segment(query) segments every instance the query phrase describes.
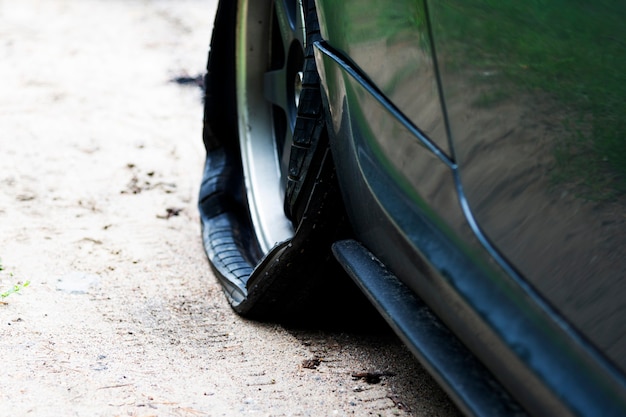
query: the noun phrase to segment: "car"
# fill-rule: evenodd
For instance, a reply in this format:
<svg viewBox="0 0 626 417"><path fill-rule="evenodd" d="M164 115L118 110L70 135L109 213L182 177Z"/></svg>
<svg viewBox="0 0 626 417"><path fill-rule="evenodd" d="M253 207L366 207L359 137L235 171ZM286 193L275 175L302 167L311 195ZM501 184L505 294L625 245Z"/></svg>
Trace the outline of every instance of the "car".
<svg viewBox="0 0 626 417"><path fill-rule="evenodd" d="M258 319L287 319L301 312L323 312L327 295L347 304L355 297L340 284L347 274L466 415L626 416L626 141L626 5L619 2L436 0L221 0L218 5L205 79L204 143L207 155L199 198L203 242L209 260L234 311Z"/></svg>

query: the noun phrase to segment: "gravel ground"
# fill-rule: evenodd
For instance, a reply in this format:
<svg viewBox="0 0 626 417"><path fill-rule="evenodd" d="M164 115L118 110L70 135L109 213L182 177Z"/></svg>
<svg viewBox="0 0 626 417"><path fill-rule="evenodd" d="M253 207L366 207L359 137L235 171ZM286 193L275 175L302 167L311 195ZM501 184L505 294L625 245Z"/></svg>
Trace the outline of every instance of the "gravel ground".
<svg viewBox="0 0 626 417"><path fill-rule="evenodd" d="M285 329L279 325L244 321L230 310L206 261L201 245L196 200L204 156L201 141L201 90L169 82L173 77L202 73L216 1L202 0L18 0L0 0L0 259L0 292L29 281L29 285L0 303L1 416L79 416L380 415L458 415L454 407L396 338L384 332L373 334ZM381 374L381 378L358 378L368 373Z"/></svg>

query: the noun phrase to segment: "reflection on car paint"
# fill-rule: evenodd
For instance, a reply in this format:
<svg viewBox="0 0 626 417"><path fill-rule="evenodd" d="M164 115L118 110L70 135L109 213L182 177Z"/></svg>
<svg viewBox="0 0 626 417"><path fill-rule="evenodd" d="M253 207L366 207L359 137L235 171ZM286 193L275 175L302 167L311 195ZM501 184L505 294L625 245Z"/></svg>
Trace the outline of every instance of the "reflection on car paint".
<svg viewBox="0 0 626 417"><path fill-rule="evenodd" d="M489 238L546 299L620 367L626 371L626 223L623 179L626 168L625 124L626 54L621 39L626 39L626 7L613 1L576 4L556 0L545 3L506 1L494 2L476 1L429 2L437 55L445 93L445 106L451 124L454 152L468 201L476 220Z"/></svg>
<svg viewBox="0 0 626 417"><path fill-rule="evenodd" d="M325 19L333 19L322 26L327 30L325 38L333 38L333 47L342 51L360 67L381 91L387 97L441 149L449 154L449 149L435 75L435 71L426 24L426 12L421 1L407 0L388 2L353 0L333 4L333 9L341 10L328 15L320 13ZM324 2L320 2L320 8L324 8Z"/></svg>
<svg viewBox="0 0 626 417"><path fill-rule="evenodd" d="M596 410L596 404L603 404L603 410L619 409L619 387L588 383L607 377L598 357L571 340L572 334L565 331L537 301L534 295L520 288L515 281L504 279L497 265L480 262L486 253L468 226L455 194L454 164L448 165L425 147L420 146L410 125L366 79L359 76L360 71L327 47L317 44L316 58L322 79L345 93L331 95L327 87L326 96L332 100L330 107L343 109L332 117L340 116L331 124L338 129L331 135L338 139L332 141L333 153L339 162L337 168L345 193L344 200L359 239L375 252L408 285L428 303L455 333L498 375L508 375L507 387L522 398L529 409L552 415L562 415L573 409ZM387 155L396 155L388 145L402 146L415 163L398 168L390 164ZM409 166L415 167L422 180L411 184L402 171ZM567 408L563 408L553 396L546 395L540 386L547 386L558 397L567 398Z"/></svg>

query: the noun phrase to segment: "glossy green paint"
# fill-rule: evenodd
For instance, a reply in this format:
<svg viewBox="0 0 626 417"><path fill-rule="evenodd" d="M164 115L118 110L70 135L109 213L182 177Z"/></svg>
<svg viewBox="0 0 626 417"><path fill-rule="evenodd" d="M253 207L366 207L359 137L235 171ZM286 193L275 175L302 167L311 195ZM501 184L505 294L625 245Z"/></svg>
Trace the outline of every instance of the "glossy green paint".
<svg viewBox="0 0 626 417"><path fill-rule="evenodd" d="M472 213L488 238L543 296L622 370L626 370L626 254L626 185L626 29L626 3L608 0L591 2L558 0L529 1L501 0L428 1L436 52L450 125L455 160L459 163L460 176Z"/></svg>
<svg viewBox="0 0 626 417"><path fill-rule="evenodd" d="M448 78L456 74L467 78L467 71L476 71L471 81L487 86L473 102L473 106L494 109L499 104L523 94L546 94L568 113L562 119L564 134L558 148L558 180L573 176L575 181L581 181L590 189L583 191L589 197L599 198L608 197L626 190L623 180L626 173L626 120L623 116L626 112L626 24L626 3L608 0L591 2L560 0L519 2L512 0L499 1L487 0L432 2L431 9L441 62Z"/></svg>
<svg viewBox="0 0 626 417"><path fill-rule="evenodd" d="M449 151L440 99L438 94L435 73L427 27L426 11L422 0L377 1L373 0L350 0L338 2L329 0L317 1L323 32L323 37L333 47L345 53L402 112L426 133L431 140L445 152Z"/></svg>
<svg viewBox="0 0 626 417"><path fill-rule="evenodd" d="M598 373L595 363L571 342L549 315L513 281L495 272L493 264L479 264L485 253L460 253L473 235L466 224L456 198L452 170L433 155L418 147L411 132L390 112L383 99L364 86L363 80L326 55L318 52L316 59L323 85L335 88L335 95L325 89L333 115L333 150L348 212L358 238L435 310L463 341L498 375L506 380L508 388L530 408L546 415L570 415L580 405L589 404L589 398L603 404L603 410L611 410L618 400L611 398L614 387L604 385L602 378L593 379ZM393 153L378 146L378 137L390 132L401 137L402 148L395 151L413 161L411 182L406 181L384 155ZM573 393L575 400L563 408L555 398ZM458 400L456 388L451 388L451 395ZM446 223L455 226L454 232L447 230ZM455 234L464 240L453 243ZM546 384L554 395L546 394Z"/></svg>
<svg viewBox="0 0 626 417"><path fill-rule="evenodd" d="M620 116L626 85L619 47L624 19L606 16L614 3L587 4L561 1L428 1L428 20L422 2L395 1L335 2L321 0L317 2L325 40L356 65L375 86L457 163L449 170L400 125L372 93L359 88L349 76L325 62L325 80L335 131L340 138L334 146L354 148L340 154L339 164L346 163L346 154L376 166L367 173L362 166L337 167L346 177L344 189L366 179L369 189L360 188L345 201L357 215L366 244L389 257L382 261L398 269L398 275L429 302L466 343L482 354L493 348L479 325L505 319L503 337L521 337L519 342L507 340L509 348L558 393L567 393L568 411L564 414L553 397L540 399L541 389L509 360L493 366L505 375L509 372L509 389L532 404L529 408L548 415L574 414L595 407L586 387L593 386L603 391L602 365L599 373L582 371L570 378L557 369L582 368L581 362L597 360L580 340L557 315L561 314L604 355L624 369L624 315L626 256L626 223L620 185L619 140L607 160L596 152L606 137L619 138L622 134ZM557 331L545 331L538 341L558 351L552 360L524 349L527 333L512 316L498 315L493 296L470 303L483 319L472 323L458 302L441 288L430 293L427 286L457 279L465 286L454 289L471 295L490 274L478 275L478 281L467 280L467 272L451 272L426 257L426 263L394 261L394 249L401 249L381 224L390 217L401 239L419 241L419 233L411 234L413 224L401 215L394 219L384 201L392 191L371 186L379 176L388 176L410 202L453 241L465 249L470 260L481 266L486 254L503 256L509 277L498 276L493 265L495 287L509 288L513 307L531 293L534 307L519 308L526 313L536 307L543 312L546 326L558 325ZM602 172L604 192L595 196L593 173ZM574 351L570 365L562 366L558 355L566 356L566 345ZM468 199L470 211L461 212L457 192ZM422 242L414 248L422 256L435 245ZM364 200L360 194L373 193L371 207L359 207ZM602 38L616 41L592 50ZM467 220L477 219L478 228L469 229ZM535 288L551 304L551 309L536 295ZM568 332L564 340L556 336L564 328ZM612 398L621 405L623 410L623 395ZM624 392L612 386L606 393ZM430 48L430 32L434 35L434 48ZM441 75L441 97L436 75ZM485 362L503 358L495 354ZM427 279L417 277L416 271L423 272Z"/></svg>

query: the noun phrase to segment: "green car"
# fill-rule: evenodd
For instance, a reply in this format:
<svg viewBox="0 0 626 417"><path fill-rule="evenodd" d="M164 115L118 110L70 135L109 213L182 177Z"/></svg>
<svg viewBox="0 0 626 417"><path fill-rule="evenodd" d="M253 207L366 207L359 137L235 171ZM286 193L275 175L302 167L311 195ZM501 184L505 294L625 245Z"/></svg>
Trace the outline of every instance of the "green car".
<svg viewBox="0 0 626 417"><path fill-rule="evenodd" d="M626 45L626 3L616 1L410 0L221 0L218 7L206 75L204 138L207 156L199 202L205 250L230 303L239 314L260 319L283 319L324 311L329 299L349 304L355 296L344 283L348 274L458 405L467 415L626 416Z"/></svg>

